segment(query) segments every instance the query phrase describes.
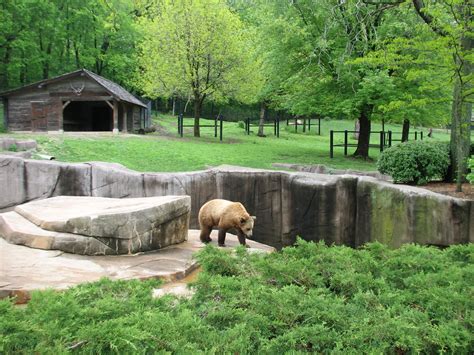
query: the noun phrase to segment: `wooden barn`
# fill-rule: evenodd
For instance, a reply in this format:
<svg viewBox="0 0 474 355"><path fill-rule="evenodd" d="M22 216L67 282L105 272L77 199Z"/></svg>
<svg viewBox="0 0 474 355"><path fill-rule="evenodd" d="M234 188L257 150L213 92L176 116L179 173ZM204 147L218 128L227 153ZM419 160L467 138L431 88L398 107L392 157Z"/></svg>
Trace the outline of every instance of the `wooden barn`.
<svg viewBox="0 0 474 355"><path fill-rule="evenodd" d="M77 131L92 131L135 132L144 127L147 121L147 106L119 85L88 70L82 69L73 72L8 91L0 93L4 106L4 118L5 126L10 131Z"/></svg>

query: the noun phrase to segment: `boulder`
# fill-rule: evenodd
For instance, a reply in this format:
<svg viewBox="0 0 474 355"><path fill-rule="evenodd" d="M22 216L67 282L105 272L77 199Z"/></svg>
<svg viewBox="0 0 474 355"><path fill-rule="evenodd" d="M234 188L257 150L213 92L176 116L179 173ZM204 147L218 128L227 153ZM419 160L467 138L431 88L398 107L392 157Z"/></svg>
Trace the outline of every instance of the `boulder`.
<svg viewBox="0 0 474 355"><path fill-rule="evenodd" d="M186 238L189 223L190 201L189 196L174 196L143 198L118 199L91 197L81 197L62 196L31 202L15 207L15 212L42 230L60 233L60 235L45 234L50 239L56 239L54 248L70 252L71 246L61 248L59 244L65 245L68 241L66 237L72 242L84 243L84 238L88 239L93 238L110 249L97 251L98 247L93 248L93 254L120 254L159 249L169 245L183 242ZM85 246L75 248L88 254L92 248ZM73 241L70 235L65 236L64 233L80 236ZM54 242L43 242L48 245ZM7 219L13 216L7 215ZM12 237L7 240L12 241Z"/></svg>

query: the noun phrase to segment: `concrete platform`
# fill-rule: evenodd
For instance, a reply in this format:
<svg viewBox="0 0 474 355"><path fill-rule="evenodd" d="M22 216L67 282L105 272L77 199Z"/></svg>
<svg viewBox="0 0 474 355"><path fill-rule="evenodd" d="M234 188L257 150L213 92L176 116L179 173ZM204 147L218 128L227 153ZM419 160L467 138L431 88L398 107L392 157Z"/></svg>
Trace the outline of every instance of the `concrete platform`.
<svg viewBox="0 0 474 355"><path fill-rule="evenodd" d="M158 249L183 242L187 236L191 202L189 196L165 196L141 198L126 198L122 199L81 196L60 196L26 203L15 207L13 211L0 214L0 235L10 243L43 249L59 250L63 252L86 255L106 255L131 254Z"/></svg>
<svg viewBox="0 0 474 355"><path fill-rule="evenodd" d="M31 291L49 288L59 290L74 286L80 283L97 281L104 276L114 280L125 279L139 279L156 278L173 281L182 279L198 267L197 263L191 255L205 246L199 240L199 230L190 230L187 241L155 251L130 255L98 256L77 255L51 250L42 250L11 244L0 238L0 298L17 296L17 303L23 303L28 301ZM276 250L269 246L248 240L250 251L271 252ZM238 245L237 236L227 234L226 243L229 248ZM213 240L212 244L217 245L217 230L211 234Z"/></svg>

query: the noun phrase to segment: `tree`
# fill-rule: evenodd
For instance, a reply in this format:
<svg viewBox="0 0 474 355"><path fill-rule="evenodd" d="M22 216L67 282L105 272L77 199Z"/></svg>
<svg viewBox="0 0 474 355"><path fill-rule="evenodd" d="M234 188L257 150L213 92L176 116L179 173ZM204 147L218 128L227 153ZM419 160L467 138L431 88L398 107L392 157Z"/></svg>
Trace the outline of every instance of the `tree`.
<svg viewBox="0 0 474 355"><path fill-rule="evenodd" d="M457 191L462 191L462 183L465 179L467 171L467 165L470 152L470 123L472 116L473 76L473 68L474 56L473 52L474 44L474 34L472 4L471 0L448 0L424 3L423 0L412 0L416 11L423 20L436 34L447 39L447 44L452 52L453 63L454 85L452 105L451 136L451 156L453 172L457 185Z"/></svg>
<svg viewBox="0 0 474 355"><path fill-rule="evenodd" d="M245 102L253 98L258 85L255 65L246 32L238 16L231 11L223 0L180 0L176 1L164 0L157 3L159 8L151 19L145 19L140 23L145 37L140 46L141 53L139 57L140 68L137 81L148 96L152 97L177 95L194 99L194 136L200 137L199 122L203 102L209 98L216 102L225 101L230 98Z"/></svg>
<svg viewBox="0 0 474 355"><path fill-rule="evenodd" d="M133 0L114 0L102 1L88 0L80 1L58 0L4 0L0 6L0 91L81 68L86 68L119 82L127 84L134 66L135 50L134 44L136 31L134 26L135 14Z"/></svg>

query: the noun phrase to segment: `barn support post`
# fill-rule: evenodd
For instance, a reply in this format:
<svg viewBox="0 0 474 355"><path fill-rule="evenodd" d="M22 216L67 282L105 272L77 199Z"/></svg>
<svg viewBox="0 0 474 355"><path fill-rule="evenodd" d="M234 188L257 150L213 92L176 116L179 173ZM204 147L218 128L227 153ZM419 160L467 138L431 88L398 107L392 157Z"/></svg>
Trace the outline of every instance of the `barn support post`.
<svg viewBox="0 0 474 355"><path fill-rule="evenodd" d="M67 102L62 103L62 101L59 102L61 106L60 110L61 114L59 115L58 130L60 133L64 133L64 111L66 108L71 102L70 100L66 101Z"/></svg>
<svg viewBox="0 0 474 355"><path fill-rule="evenodd" d="M4 123L4 128L8 130L9 126L8 111L8 100L7 98L3 98L2 102L3 104L3 111L4 115L3 119Z"/></svg>
<svg viewBox="0 0 474 355"><path fill-rule="evenodd" d="M123 116L122 125L122 131L123 133L127 133L127 128L128 120L129 118L127 105L124 103L122 103L122 112Z"/></svg>
<svg viewBox="0 0 474 355"><path fill-rule="evenodd" d="M119 133L118 124L118 104L116 100L114 100L113 103L113 132L114 134L118 134Z"/></svg>

